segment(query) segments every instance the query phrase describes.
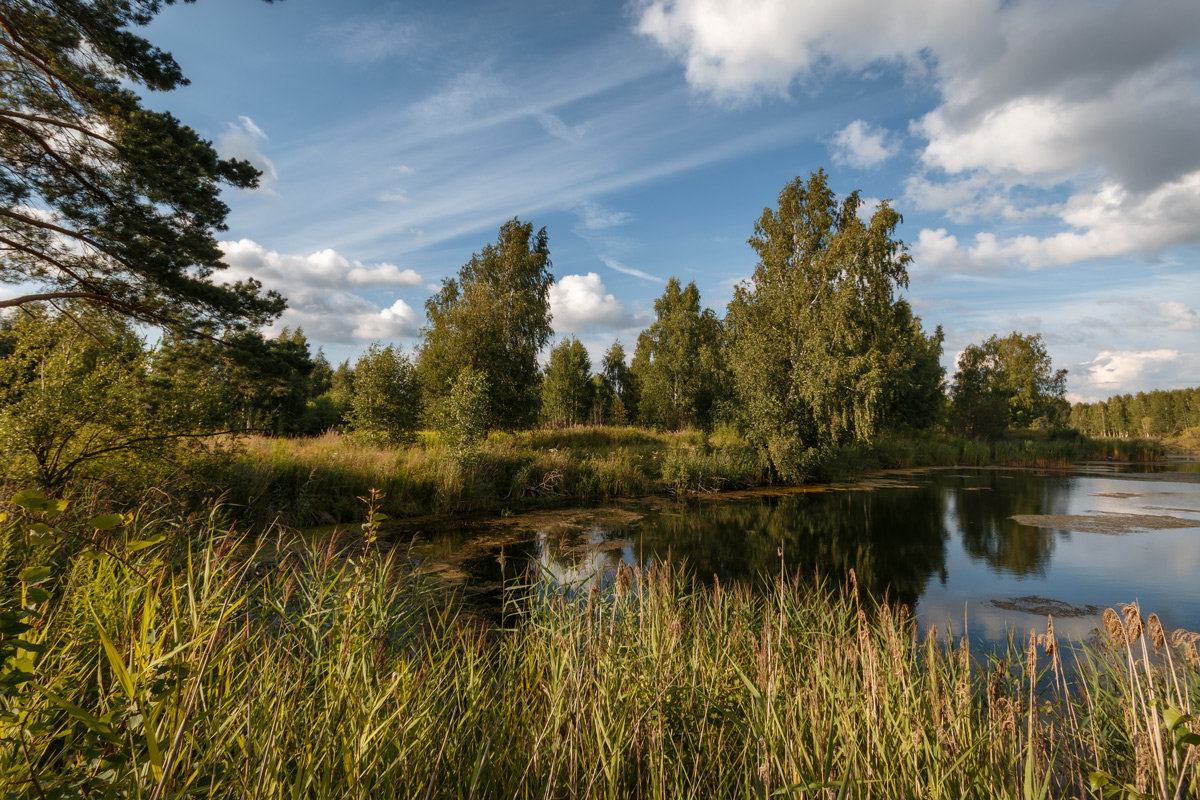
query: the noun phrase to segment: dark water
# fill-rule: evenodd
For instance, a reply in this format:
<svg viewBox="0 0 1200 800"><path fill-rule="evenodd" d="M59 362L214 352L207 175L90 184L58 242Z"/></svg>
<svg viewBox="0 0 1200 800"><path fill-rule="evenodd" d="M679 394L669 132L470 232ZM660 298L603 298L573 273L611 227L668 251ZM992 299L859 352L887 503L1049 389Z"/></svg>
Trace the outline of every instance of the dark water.
<svg viewBox="0 0 1200 800"><path fill-rule="evenodd" d="M1102 607L1137 600L1145 613L1157 612L1166 626L1200 630L1200 463L1180 462L1150 467L1091 464L1072 470L934 470L897 473L851 485L722 496L684 502L636 501L595 509L523 515L440 530L404 531L397 537L415 537L414 555L459 579L482 598L497 594L502 581L523 571L530 560L555 581L584 588L610 574L621 560L645 565L658 558L684 562L700 580L764 582L781 571L780 546L786 570L842 581L851 568L865 590L913 605L922 624L968 632L973 639L997 641L1013 631L1045 626L1045 613L1054 613L1056 631L1080 640L1095 627ZM1013 520L1021 515L1056 515L1047 520Z"/></svg>

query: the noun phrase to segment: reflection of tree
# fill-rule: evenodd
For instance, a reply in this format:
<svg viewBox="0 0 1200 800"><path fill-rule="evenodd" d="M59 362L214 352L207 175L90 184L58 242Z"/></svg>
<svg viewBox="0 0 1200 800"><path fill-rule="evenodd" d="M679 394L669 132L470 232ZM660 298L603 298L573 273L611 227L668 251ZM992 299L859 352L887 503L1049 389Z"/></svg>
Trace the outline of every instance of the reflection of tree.
<svg viewBox="0 0 1200 800"><path fill-rule="evenodd" d="M816 574L840 582L853 567L861 587L876 596L884 595L914 605L931 575L944 573L946 531L944 494L933 487L917 489L806 493L747 501L705 503L648 517L640 527L637 546L647 555L672 553L673 558L684 560L699 578L750 579L779 573L778 547L783 543L787 569L803 576Z"/></svg>
<svg viewBox="0 0 1200 800"><path fill-rule="evenodd" d="M994 473L983 473L982 484L972 479L970 486L983 486L982 491L962 490L956 492L954 507L962 533L964 549L972 558L985 561L994 568L1015 575L1042 575L1054 549L1055 539L1053 531L1020 525L1010 518L1015 515L1065 513L1070 486L1069 479L1032 474L1001 475Z"/></svg>

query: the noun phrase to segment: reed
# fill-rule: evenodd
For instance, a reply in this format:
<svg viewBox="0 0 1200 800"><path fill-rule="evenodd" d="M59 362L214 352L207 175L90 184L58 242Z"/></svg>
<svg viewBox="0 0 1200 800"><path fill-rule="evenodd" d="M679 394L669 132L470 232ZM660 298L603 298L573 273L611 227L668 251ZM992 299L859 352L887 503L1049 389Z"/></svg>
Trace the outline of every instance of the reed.
<svg viewBox="0 0 1200 800"><path fill-rule="evenodd" d="M365 536L311 544L282 534L249 542L223 523L220 511L188 520L157 507L89 519L28 499L8 509L0 544L0 782L15 796L238 797L863 797L1194 797L1200 785L1197 725L1190 715L1200 698L1195 636L1168 632L1137 609L1109 613L1112 640L1067 650L1049 629L999 655L975 655L964 640L918 629L905 608L875 605L850 586L827 586L781 573L757 586L700 586L672 566L626 567L570 592L529 578L508 588L503 624L481 618L408 565L403 553L376 550L369 521ZM1068 682L1068 652L1077 654L1078 690Z"/></svg>

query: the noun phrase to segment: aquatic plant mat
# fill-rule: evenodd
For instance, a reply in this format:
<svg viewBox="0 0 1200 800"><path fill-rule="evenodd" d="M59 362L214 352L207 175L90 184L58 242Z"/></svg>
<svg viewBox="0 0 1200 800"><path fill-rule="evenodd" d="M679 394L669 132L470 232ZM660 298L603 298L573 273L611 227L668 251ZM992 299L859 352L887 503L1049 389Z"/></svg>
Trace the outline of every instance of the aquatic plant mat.
<svg viewBox="0 0 1200 800"><path fill-rule="evenodd" d="M376 549L377 512L353 547L285 541L280 547L253 546L211 519L180 520L155 512L78 518L28 498L0 524L0 783L11 797L420 798L835 797L880 798L1195 797L1200 787L1200 728L1190 715L1200 704L1197 636L1167 632L1133 608L1105 612L1106 639L1070 654L1050 629L986 657L950 634L918 630L905 608L873 607L850 586L821 588L783 574L754 588L698 585L669 566L642 571L622 567L590 593L572 596L540 585L533 575L506 590L504 624L486 624L393 554Z"/></svg>
<svg viewBox="0 0 1200 800"><path fill-rule="evenodd" d="M1200 528L1200 520L1156 515L1113 513L1090 515L1068 515L1050 514L1028 515L1015 515L1010 518L1022 525L1042 528L1114 535L1120 535L1142 531L1187 528Z"/></svg>

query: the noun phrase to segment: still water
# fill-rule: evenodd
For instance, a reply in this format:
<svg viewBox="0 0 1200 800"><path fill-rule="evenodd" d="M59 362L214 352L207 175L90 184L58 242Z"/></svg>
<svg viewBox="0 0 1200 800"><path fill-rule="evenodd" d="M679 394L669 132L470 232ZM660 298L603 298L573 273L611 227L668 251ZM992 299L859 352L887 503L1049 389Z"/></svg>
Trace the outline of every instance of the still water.
<svg viewBox="0 0 1200 800"><path fill-rule="evenodd" d="M662 558L684 563L700 581L749 581L762 585L783 566L790 572L842 581L852 568L864 589L911 605L923 626L935 625L985 641L1001 641L1007 634L1045 625L1045 614L1053 613L1057 632L1082 640L1095 628L1104 607L1138 600L1144 613L1157 612L1167 627L1200 630L1200 462L1183 459L1156 466L1087 464L1068 470L944 469L897 472L850 484L722 495L682 502L651 500L622 502L602 508L526 514L446 528L397 531L397 539L411 539L413 555L484 599L497 596L502 585L535 561L543 578L579 588L609 579L620 561L645 565Z"/></svg>

